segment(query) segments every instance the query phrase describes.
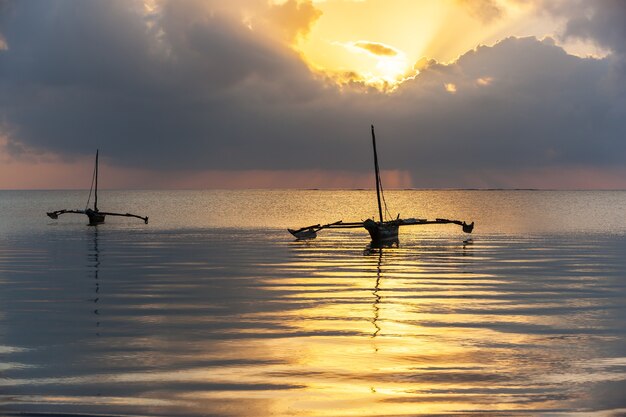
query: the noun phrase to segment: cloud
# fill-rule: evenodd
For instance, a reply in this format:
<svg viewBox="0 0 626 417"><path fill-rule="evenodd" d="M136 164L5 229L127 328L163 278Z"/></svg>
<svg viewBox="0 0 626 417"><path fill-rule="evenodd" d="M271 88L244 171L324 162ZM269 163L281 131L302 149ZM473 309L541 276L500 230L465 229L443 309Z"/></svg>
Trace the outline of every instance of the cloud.
<svg viewBox="0 0 626 417"><path fill-rule="evenodd" d="M585 40L591 40L603 47L609 48L615 52L623 56L626 52L626 3L621 0L595 0L591 1L584 1L578 11L570 17L563 36L578 38Z"/></svg>
<svg viewBox="0 0 626 417"><path fill-rule="evenodd" d="M547 14L563 21L563 29L559 36L565 40L575 39L592 42L604 49L608 49L623 59L626 51L626 22L626 3L621 0L513 0L519 3L533 5L538 13Z"/></svg>
<svg viewBox="0 0 626 417"><path fill-rule="evenodd" d="M626 127L619 119L626 115L623 89L617 90L610 84L611 60L584 59L569 55L549 41L541 42L533 38L509 38L492 47L481 47L462 56L456 63L449 65L431 65L403 88L399 98L405 107L412 108L414 113L411 123L416 131L428 131L404 150L403 155L418 153L417 145L446 159L446 166L452 165L464 172L487 167L508 170L545 166L563 166L586 163L597 166L617 166L623 162L622 157L612 153L626 151L626 144L622 138ZM457 94L444 96L440 92L442 83L454 83L457 87ZM476 80L487 76L491 81L488 88L476 84ZM419 109L420 103L428 103L428 109Z"/></svg>
<svg viewBox="0 0 626 417"><path fill-rule="evenodd" d="M495 0L455 0L460 4L464 6L469 12L473 16L485 23L489 23L501 17L504 12Z"/></svg>
<svg viewBox="0 0 626 417"><path fill-rule="evenodd" d="M599 59L573 57L549 40L508 38L492 46L481 46L447 65L424 59L419 65L420 72L389 94L346 86L339 90L311 71L291 48L262 31L220 2L165 1L157 14L146 15L140 1L64 1L49 2L16 2L0 15L0 26L10 48L0 51L0 122L11 149L33 149L68 156L91 155L98 146L112 166L159 171L175 177L182 172L322 172L366 172L370 170L369 124L376 124L382 168L411 174L412 181L402 180L415 186L471 186L496 183L498 174L509 187L532 176L528 172L595 172L600 179L602 169L615 171L626 163L626 92L614 55ZM265 3L247 2L246 9L266 13ZM455 85L456 94L446 92L445 85Z"/></svg>
<svg viewBox="0 0 626 417"><path fill-rule="evenodd" d="M287 39L293 42L300 37L305 37L310 31L312 26L323 13L315 7L311 1L289 0L283 3L270 5L266 17L268 22L281 28Z"/></svg>
<svg viewBox="0 0 626 417"><path fill-rule="evenodd" d="M64 1L42 4L35 2L16 3L12 18L6 26L5 34L16 46L0 56L0 104L3 118L13 140L63 153L89 153L97 146L106 147L119 158L119 163L139 163L166 168L184 166L188 158L191 166L203 166L203 156L190 157L193 153L210 151L209 165L214 157L222 160L255 151L245 143L258 135L258 126L268 122L264 113L305 100L313 91L322 89L310 76L309 70L291 50L277 46L264 36L247 28L242 22L222 13L207 13L204 4L197 2L167 2L154 28L147 27L138 3L126 1ZM170 155L163 159L163 151Z"/></svg>
<svg viewBox="0 0 626 417"><path fill-rule="evenodd" d="M455 84L453 83L445 83L444 86L445 90L449 93L454 94L457 92L457 88Z"/></svg>
<svg viewBox="0 0 626 417"><path fill-rule="evenodd" d="M356 47L364 50L372 54L377 56L390 57L394 57L400 55L399 51L392 47L381 43L376 42L364 41L358 41L351 44Z"/></svg>

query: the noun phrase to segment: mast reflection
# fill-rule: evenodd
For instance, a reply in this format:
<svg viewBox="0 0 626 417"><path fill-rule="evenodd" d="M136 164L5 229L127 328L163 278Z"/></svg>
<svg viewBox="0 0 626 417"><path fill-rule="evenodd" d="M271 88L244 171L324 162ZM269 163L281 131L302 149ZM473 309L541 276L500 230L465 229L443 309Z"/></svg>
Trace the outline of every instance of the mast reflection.
<svg viewBox="0 0 626 417"><path fill-rule="evenodd" d="M98 306L100 289L99 270L100 265L98 239L98 229L96 226L93 230L93 250L89 253L88 257L90 265L92 270L92 274L94 282L94 289L95 295L93 299L91 299L94 308L93 313L96 319L96 336L101 336L99 331L100 327L99 308Z"/></svg>
<svg viewBox="0 0 626 417"><path fill-rule="evenodd" d="M383 242L375 242L373 241L364 249L364 256L377 255L376 274L375 284L372 293L373 297L374 297L372 305L372 318L371 322L374 327L374 330L371 335L372 343L374 349L374 353L378 353L379 349L376 343L376 339L382 330L379 324L379 319L382 297L379 293L382 275L382 265L384 249L395 248L399 247L399 239L394 239ZM375 386L371 386L370 390L372 394L376 394L377 390Z"/></svg>
<svg viewBox="0 0 626 417"><path fill-rule="evenodd" d="M371 336L371 338L376 338L380 332L381 329L378 323L380 310L380 304L382 297L379 293L382 274L382 263L384 248L399 248L399 239L394 239L383 242L376 242L372 241L364 250L364 255L368 256L371 255L378 255L376 270L376 278L374 288L372 292L374 299L372 306L373 316L371 321L374 327L374 331ZM378 351L377 346L374 351Z"/></svg>
<svg viewBox="0 0 626 417"><path fill-rule="evenodd" d="M381 329L378 323L380 306L379 305L382 297L378 293L380 288L381 272L382 254L383 252L382 249L378 251L378 257L376 279L374 289L372 293L374 295L373 310L373 318L372 323L374 326L375 330L371 337L374 338L378 335ZM375 351L379 350L376 346Z"/></svg>

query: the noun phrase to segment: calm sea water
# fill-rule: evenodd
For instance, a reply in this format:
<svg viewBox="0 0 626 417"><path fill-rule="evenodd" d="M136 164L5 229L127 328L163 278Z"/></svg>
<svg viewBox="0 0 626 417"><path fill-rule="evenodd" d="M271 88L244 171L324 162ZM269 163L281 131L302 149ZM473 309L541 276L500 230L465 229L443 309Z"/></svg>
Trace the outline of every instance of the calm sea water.
<svg viewBox="0 0 626 417"><path fill-rule="evenodd" d="M100 192L100 209L150 215L148 226L135 219L108 218L105 225L87 228L85 215L67 215L54 222L45 216L45 210L85 207L86 191L0 192L0 415L46 415L55 414L161 416L625 416L626 408L626 192L482 191L388 191L390 213L423 218L447 217L477 222L470 242L457 226L427 226L401 229L399 247L370 251L365 230L323 231L315 241L295 242L284 228L325 222L362 220L377 213L373 191L212 191Z"/></svg>

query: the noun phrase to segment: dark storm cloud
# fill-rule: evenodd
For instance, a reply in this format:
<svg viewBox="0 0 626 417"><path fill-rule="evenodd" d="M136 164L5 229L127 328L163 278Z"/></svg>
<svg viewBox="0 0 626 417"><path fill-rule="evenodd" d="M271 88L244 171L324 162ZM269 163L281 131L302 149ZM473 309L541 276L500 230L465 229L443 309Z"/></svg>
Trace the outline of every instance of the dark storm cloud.
<svg viewBox="0 0 626 417"><path fill-rule="evenodd" d="M146 16L140 4L128 1L66 1L40 2L27 0L5 4L0 10L0 28L9 48L0 52L0 121L11 144L53 151L64 155L92 153L99 146L113 163L129 166L168 169L370 169L369 124L374 122L381 137L381 153L389 168L411 170L418 186L427 177L459 179L478 169L509 170L548 166L588 165L602 167L623 165L626 160L625 132L626 97L615 55L601 60L572 57L549 41L509 38L494 46L477 48L450 65L426 64L415 78L407 81L393 94L330 87L308 69L295 52L243 24L242 20L200 2L171 1L157 14Z"/></svg>
<svg viewBox="0 0 626 417"><path fill-rule="evenodd" d="M407 149L402 155L416 154L420 149L438 154L455 168L464 167L467 171L486 166L504 169L574 164L619 164L624 162L623 153L626 149L624 141L626 108L623 104L624 88L613 85L609 76L611 65L610 60L581 59L567 54L549 41L540 42L532 38L519 39L509 38L492 47L482 47L466 54L452 65L430 65L417 78L405 86L398 98L403 108L412 109L413 117L406 115L411 121L405 129L413 128L416 133L414 141L406 141ZM442 94L438 86L447 82L455 84L457 94Z"/></svg>
<svg viewBox="0 0 626 417"><path fill-rule="evenodd" d="M573 14L568 21L564 35L567 37L574 37L586 40L590 40L623 56L626 52L626 3L622 0L589 0L582 3L581 7L572 9L577 12Z"/></svg>
<svg viewBox="0 0 626 417"><path fill-rule="evenodd" d="M228 157L235 167L260 151L259 139L276 129L277 139L286 140L284 127L293 122L267 119L275 118L294 104L310 100L312 91L321 89L311 78L309 71L296 55L286 48L278 49L238 22L223 14L210 15L194 2L171 2L166 5L160 18L151 29L147 24L139 4L125 0L116 2L88 1L16 2L3 17L3 31L11 47L0 55L1 97L2 115L12 139L63 153L85 153L97 146L104 147L121 162L125 159L150 166L201 167L227 164Z"/></svg>

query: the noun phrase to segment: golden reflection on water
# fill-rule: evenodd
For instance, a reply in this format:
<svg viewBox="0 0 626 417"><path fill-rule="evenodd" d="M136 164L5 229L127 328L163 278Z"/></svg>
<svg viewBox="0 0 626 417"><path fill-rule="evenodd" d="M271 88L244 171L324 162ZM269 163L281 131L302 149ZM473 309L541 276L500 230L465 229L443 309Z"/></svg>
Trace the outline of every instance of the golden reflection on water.
<svg viewBox="0 0 626 417"><path fill-rule="evenodd" d="M301 403L301 411L321 415L335 416L342 415L366 415L374 412L379 415L390 415L424 413L455 410L455 406L449 403L403 402L403 398L415 399L416 393L427 389L430 385L418 382L404 381L400 375L416 373L420 362L404 360L408 356L454 356L463 354L463 349L433 340L432 333L408 322L418 323L421 317L419 310L409 303L403 302L398 293L407 288L395 281L392 292L385 287L384 249L376 256L377 262L375 268L368 262L339 271L332 271L327 274L316 274L312 283L310 278L294 279L292 284L309 286L317 284L316 289L326 289L339 278L350 280L348 287L327 293L322 298L330 298L336 302L293 311L290 315L290 325L305 333L319 333L331 331L345 332L347 336L317 337L308 338L304 349L300 347L298 359L289 365L289 374L315 375L301 380L306 386L306 401ZM353 300L364 297L364 289L371 292L369 299L358 303L341 303L341 300ZM305 295L320 300L320 294L314 290ZM316 268L330 266L317 263ZM273 411L285 413L286 409ZM429 368L434 361L428 360ZM334 263L331 267L341 266Z"/></svg>
<svg viewBox="0 0 626 417"><path fill-rule="evenodd" d="M602 408L611 408L618 416L624 402L619 393L626 380L623 326L623 237L528 235L478 232L471 243L457 229L433 232L427 229L401 231L398 247L368 249L365 231L329 231L313 242L294 242L284 230L254 229L129 230L116 226L87 229L57 229L20 241L0 243L0 406L14 412L37 410L111 415L330 416L446 415L601 415Z"/></svg>
<svg viewBox="0 0 626 417"><path fill-rule="evenodd" d="M315 243L293 242L287 248L293 253L282 261L261 263L267 270L254 279L255 284L272 294L271 298L251 302L280 303L280 310L253 309L223 316L195 316L196 300L174 304L155 290L185 291L185 286L175 280L153 284L149 294L117 294L118 300L132 298L138 315L115 317L127 324L168 326L179 324L221 329L219 340L197 338L194 348L181 357L186 342L171 340L165 335L132 338L132 344L151 356L143 357L130 353L124 361L145 365L141 371L101 372L97 375L10 380L11 386L76 386L93 384L163 386L163 395L149 390L140 396L113 396L88 397L46 396L21 399L42 404L70 404L132 409L184 410L200 414L207 411L227 415L282 415L333 416L450 414L470 410L479 413L510 412L534 409L559 409L563 403L562 385L593 381L619 381L625 375L601 367L589 376L589 366L563 355L562 336L547 338L533 330L552 327L566 329L574 325L567 316L532 314L537 308L558 308L561 303L549 285L540 295L549 299L544 302L525 298L537 295L524 281L524 268L514 267L521 276L511 300L509 277L473 269L474 251L483 251L479 242L469 249L456 239L374 250L362 249L353 234L339 234ZM95 232L91 275L100 282L102 258ZM196 269L197 261L160 265L165 270ZM173 369L160 370L158 364L173 360L165 355L171 348L174 355ZM524 260L533 270L550 259ZM496 262L506 268L519 262L513 258ZM182 316L146 312L164 312L174 307ZM575 387L569 396L583 395ZM622 364L614 358L608 365ZM106 306L107 293L100 294ZM579 340L588 344L588 336Z"/></svg>

